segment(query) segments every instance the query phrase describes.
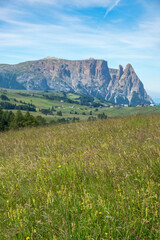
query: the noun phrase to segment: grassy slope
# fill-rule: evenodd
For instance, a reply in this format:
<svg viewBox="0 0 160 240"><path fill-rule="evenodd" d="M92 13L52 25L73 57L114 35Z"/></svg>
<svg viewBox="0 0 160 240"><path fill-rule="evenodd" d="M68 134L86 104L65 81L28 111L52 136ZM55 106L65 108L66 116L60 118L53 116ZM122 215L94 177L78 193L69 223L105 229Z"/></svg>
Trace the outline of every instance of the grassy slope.
<svg viewBox="0 0 160 240"><path fill-rule="evenodd" d="M6 96L10 99L10 103L15 104L15 103L18 105L22 103L17 102L19 103L14 102L14 99L17 99L19 101L23 101L27 103L31 103L35 105L37 107L37 112L31 112L31 114L36 115L34 116L40 115L50 120L53 119L55 120L59 118L61 118L56 115L56 113L54 113L54 116L46 116L42 114L38 111L39 108L44 108L49 109L47 108L52 108L52 106L56 106L63 105L63 108L57 109L57 111L60 111L60 109L63 113L63 118L74 117L79 117L82 121L88 119L90 111L92 110L93 112L93 109L89 107L76 104L63 102L63 103L59 101L46 99L43 96L43 94L52 94L52 92L47 93L42 91L33 91L13 90L8 90L7 88L7 92ZM70 99L77 101L77 98L79 98L79 95L77 94L72 94L68 93L67 96ZM54 94L57 96L59 96L63 97L63 94L60 92L55 92L54 90ZM23 96L18 93L22 93L30 95L31 96ZM74 111L78 112L78 116L77 114L70 114L71 111L76 112ZM0 90L0 95L5 93L3 91L3 90ZM86 115L82 115L82 112L86 112ZM72 106L76 106L78 108L72 108ZM99 102L97 99L94 99L98 101L95 102ZM110 105L109 103L106 105ZM34 93L34 97L33 95Z"/></svg>
<svg viewBox="0 0 160 240"><path fill-rule="evenodd" d="M158 220L159 200L160 162L160 115L154 115L152 116L140 116L92 122L58 125L36 129L26 129L15 132L11 131L7 133L0 133L0 175L1 179L0 184L0 208L1 212L0 239L43 239L47 240L54 239L77 239L81 240L90 239L146 239L159 240L158 230L159 226Z"/></svg>
<svg viewBox="0 0 160 240"><path fill-rule="evenodd" d="M63 114L62 118L75 117L79 117L81 121L84 121L88 119L90 111L92 111L94 117L95 117L100 113L104 112L108 117L113 117L124 116L141 114L145 114L160 113L160 106L154 107L142 107L144 108L138 107L140 108L133 107L118 109L114 108L110 108L106 109L107 108L98 109L98 111L95 111L96 108L92 108L85 106L68 103L63 102L63 104L59 101L45 99L42 95L45 94L52 94L54 93L50 91L47 93L42 91L38 91L8 90L7 88L7 96L11 99L10 103L18 105L22 103L17 103L12 99L16 98L19 101L23 101L27 103L31 103L37 106L37 111L39 107L40 108L50 108L53 106L59 105L63 105L63 108L59 109L56 110L58 111L62 110ZM31 114L36 115L34 116L40 115L47 118L49 120L53 119L55 120L59 118L54 112L54 116L46 116L42 114L38 111L39 112L31 112ZM78 96L80 95L76 94L67 93L67 97L71 99L77 101ZM63 94L60 92L54 92L55 95L62 96L63 98ZM23 96L18 93L30 94L29 95L31 96ZM79 114L70 114L71 111L75 112L75 111ZM2 89L0 91L0 95L4 93ZM71 108L73 105L77 107L76 109ZM87 115L82 115L83 112L87 113L85 114ZM98 99L95 99L96 102L98 102ZM104 104L109 105L109 102Z"/></svg>

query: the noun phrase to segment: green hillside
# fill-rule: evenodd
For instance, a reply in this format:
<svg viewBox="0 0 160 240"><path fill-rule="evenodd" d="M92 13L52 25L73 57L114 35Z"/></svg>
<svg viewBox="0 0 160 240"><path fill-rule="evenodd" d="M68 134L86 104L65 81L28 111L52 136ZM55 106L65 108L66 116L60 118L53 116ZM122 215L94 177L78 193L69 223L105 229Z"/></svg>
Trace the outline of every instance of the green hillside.
<svg viewBox="0 0 160 240"><path fill-rule="evenodd" d="M16 90L0 89L0 107L6 109L9 105L8 110L17 111L17 109L24 111L29 110L32 115L37 116L41 115L41 116L46 118L48 122L52 121L56 121L59 119L66 119L73 120L75 117L81 121L85 121L89 119L94 119L98 117L98 115L103 113L109 117L127 116L130 115L145 114L160 113L160 106L150 107L151 106L139 107L116 107L111 108L112 104L101 99L95 98L81 94L74 93L68 92L44 91L36 91ZM5 95L10 101L2 100L1 96ZM61 112L62 112L61 116L56 112ZM16 110L14 106L14 105L16 105Z"/></svg>
<svg viewBox="0 0 160 240"><path fill-rule="evenodd" d="M0 185L0 239L7 240L30 240L51 240L56 239L60 240L73 239L79 240L130 239L159 240L159 219L160 155L160 115L145 115L141 116L112 119L57 125L0 133L0 174L1 178Z"/></svg>

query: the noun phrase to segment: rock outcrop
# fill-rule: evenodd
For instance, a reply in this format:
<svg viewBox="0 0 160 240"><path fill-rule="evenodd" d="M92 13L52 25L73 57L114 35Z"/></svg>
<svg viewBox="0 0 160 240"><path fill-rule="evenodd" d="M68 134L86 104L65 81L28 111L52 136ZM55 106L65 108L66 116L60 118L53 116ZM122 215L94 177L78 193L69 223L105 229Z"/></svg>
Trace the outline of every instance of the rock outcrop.
<svg viewBox="0 0 160 240"><path fill-rule="evenodd" d="M14 65L0 65L0 87L11 88L15 89L38 90L47 90L68 91L79 92L96 97L99 97L112 102L119 104L128 104L132 105L143 104L148 104L152 103L152 100L147 94L142 83L136 74L132 66L128 64L125 69L120 65L118 69L108 68L108 61L91 59L78 61L73 61L67 60L48 57L40 60L22 63Z"/></svg>

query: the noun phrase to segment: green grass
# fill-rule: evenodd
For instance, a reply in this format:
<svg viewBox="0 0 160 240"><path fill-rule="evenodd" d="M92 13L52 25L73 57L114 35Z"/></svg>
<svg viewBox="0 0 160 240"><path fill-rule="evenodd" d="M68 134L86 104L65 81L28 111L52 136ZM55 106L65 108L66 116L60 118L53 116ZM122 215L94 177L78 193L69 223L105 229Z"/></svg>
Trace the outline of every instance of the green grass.
<svg viewBox="0 0 160 240"><path fill-rule="evenodd" d="M62 105L63 107L59 109L56 110L58 111L62 110L63 114L62 118L77 117L79 117L80 121L87 121L91 110L93 114L94 115L92 116L97 118L98 114L103 113L103 112L110 118L117 117L121 117L142 114L151 114L155 113L160 114L160 104L159 106L151 107L150 106L146 107L131 107L118 109L116 108L92 108L88 106L70 103L53 100L47 99L42 95L44 94L50 96L57 96L64 97L63 92L51 91L36 91L16 90L0 89L0 95L6 93L6 96L10 99L10 103L20 105L20 101L22 101L27 103L31 103L35 105L37 110L37 113L31 112L30 113L37 116L37 115L41 115L47 119L47 121L51 120L55 120L58 118L56 112L53 112L54 116L47 116L39 112L39 109L44 108L49 109L47 108L52 108L52 106L57 106ZM76 93L68 93L70 92L66 93L67 98L75 101L79 101L80 94ZM112 104L107 102L103 101L102 100L102 104L104 104L104 106L109 106ZM100 103L100 99L94 98L94 102ZM76 111L79 114L70 114L71 111L74 112ZM14 99L18 99L18 102L15 102ZM81 114L85 111L86 115ZM22 96L21 94L26 94L26 96ZM71 108L76 105L76 108ZM98 111L95 110L98 109Z"/></svg>
<svg viewBox="0 0 160 240"><path fill-rule="evenodd" d="M92 122L86 122L20 130L21 131L10 131L6 133L0 133L0 212L0 239L22 239L44 240L57 239L61 240L72 239L78 240L93 239L108 239L115 240L128 239L159 240L159 198L160 176L160 115L151 115L111 119Z"/></svg>
<svg viewBox="0 0 160 240"><path fill-rule="evenodd" d="M149 107L151 106L143 107L131 107L118 109L114 108L110 108L105 110L101 109L101 111L104 111L107 115L109 117L120 117L136 115L145 114L154 114L152 113L160 114L160 104L159 106Z"/></svg>

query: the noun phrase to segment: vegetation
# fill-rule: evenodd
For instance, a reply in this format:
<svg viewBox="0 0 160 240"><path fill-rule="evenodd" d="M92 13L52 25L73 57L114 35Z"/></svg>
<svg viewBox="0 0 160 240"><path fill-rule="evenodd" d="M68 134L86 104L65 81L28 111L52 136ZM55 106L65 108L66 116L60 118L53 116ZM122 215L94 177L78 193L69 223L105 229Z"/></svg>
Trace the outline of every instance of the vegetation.
<svg viewBox="0 0 160 240"><path fill-rule="evenodd" d="M53 115L53 114L52 110L48 109L40 109L40 113L41 112L45 115Z"/></svg>
<svg viewBox="0 0 160 240"><path fill-rule="evenodd" d="M19 109L15 114L11 111L2 111L0 108L0 131L4 131L12 129L16 129L26 127L31 127L35 126L44 125L46 124L46 120L40 116L35 117L31 115L28 111L23 115L21 111Z"/></svg>
<svg viewBox="0 0 160 240"><path fill-rule="evenodd" d="M73 118L78 116L80 121L86 121L89 119L91 120L101 118L103 113L109 118L114 117L134 115L143 114L147 114L160 113L160 106L156 106L152 107L151 106L129 107L115 106L110 103L105 101L101 99L95 98L78 93L67 92L47 91L36 91L16 90L0 89L0 108L7 110L12 110L14 113L18 110L25 111L29 111L32 116L36 117L39 115L45 118L48 123L53 122L57 122L63 118L67 123L67 119ZM61 111L62 115L57 113Z"/></svg>
<svg viewBox="0 0 160 240"><path fill-rule="evenodd" d="M0 239L16 239L45 240L56 239L60 240L73 239L80 240L95 239L128 239L159 240L159 208L160 154L160 115L151 115L93 121L70 124L49 126L29 129L23 129L19 131L10 131L6 133L0 133L0 173L1 177L0 186L1 195L0 200Z"/></svg>
<svg viewBox="0 0 160 240"><path fill-rule="evenodd" d="M12 110L10 109L20 110L31 111L35 112L36 110L34 105L30 104L20 105L12 104L9 102L2 102L1 101L0 106L2 109Z"/></svg>
<svg viewBox="0 0 160 240"><path fill-rule="evenodd" d="M57 115L60 116L62 116L62 112L61 111L57 111Z"/></svg>
<svg viewBox="0 0 160 240"><path fill-rule="evenodd" d="M0 97L2 100L6 101L10 101L10 100L7 96L2 94Z"/></svg>
<svg viewBox="0 0 160 240"><path fill-rule="evenodd" d="M107 117L105 113L104 112L100 114L98 114L98 118L101 119L107 119Z"/></svg>

